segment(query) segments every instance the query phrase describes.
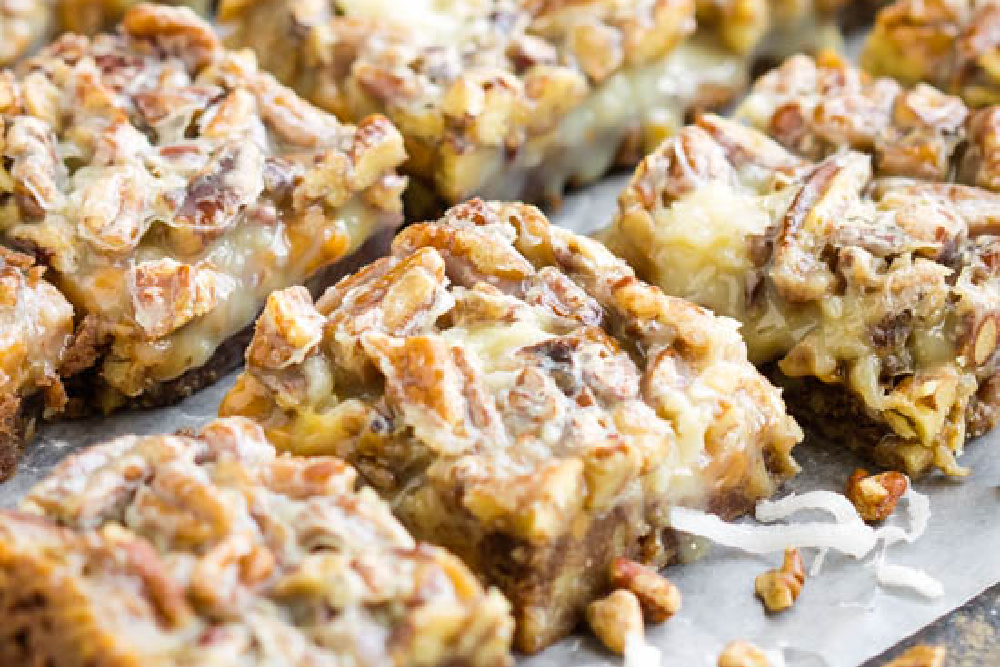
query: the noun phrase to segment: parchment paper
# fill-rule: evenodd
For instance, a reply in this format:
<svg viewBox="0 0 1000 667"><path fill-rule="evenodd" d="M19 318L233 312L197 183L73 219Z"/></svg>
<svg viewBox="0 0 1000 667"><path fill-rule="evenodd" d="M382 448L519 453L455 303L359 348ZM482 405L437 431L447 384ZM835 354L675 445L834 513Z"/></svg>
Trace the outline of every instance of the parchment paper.
<svg viewBox="0 0 1000 667"><path fill-rule="evenodd" d="M996 517L1000 508L1000 432L971 443L961 461L974 470L969 478L959 481L936 477L918 482L917 489L931 497L932 515L927 533L914 544L898 544L887 549L886 561L922 568L944 584L945 596L931 601L906 591L883 589L875 584L873 557L860 561L830 553L820 575L808 578L804 591L793 609L780 615L767 616L753 592L754 576L779 564L780 556L752 557L730 549L714 548L701 561L668 569L666 574L681 588L684 598L682 611L663 625L647 629L647 640L662 651L662 667L711 667L727 641L741 638L782 654L787 667L855 667L1000 581L1000 531ZM222 396L235 379L235 375L172 408L117 416L107 419L46 425L23 461L15 478L0 486L0 506L12 506L55 463L74 449L125 433L146 434L198 427L213 416ZM835 444L807 441L795 451L805 471L788 485L788 490L840 489L853 468L863 463ZM554 221L584 233L611 218L616 197L627 178L619 175L569 197ZM606 653L583 631L536 656L520 659L518 667L584 667L622 664L621 658ZM807 569L814 553L806 551Z"/></svg>

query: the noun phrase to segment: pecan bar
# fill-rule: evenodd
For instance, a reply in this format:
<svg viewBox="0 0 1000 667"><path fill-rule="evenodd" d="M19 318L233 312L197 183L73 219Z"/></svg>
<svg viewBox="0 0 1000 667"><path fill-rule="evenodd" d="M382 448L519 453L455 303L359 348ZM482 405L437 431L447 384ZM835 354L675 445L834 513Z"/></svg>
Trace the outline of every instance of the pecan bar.
<svg viewBox="0 0 1000 667"><path fill-rule="evenodd" d="M349 120L376 109L390 117L406 136L410 174L423 192L434 191L444 203L458 203L475 195L498 199L558 201L566 184L583 184L597 179L620 159L633 162L680 126L687 110L723 103L745 86L746 61L709 34L688 40L695 26L695 0L652 0L640 2L610 2L606 0L489 0L481 2L392 2L385 0L227 0L221 4L218 22L233 46L252 46L264 66L309 99Z"/></svg>
<svg viewBox="0 0 1000 667"><path fill-rule="evenodd" d="M735 324L637 280L631 269L596 242L552 226L533 206L472 201L451 209L442 220L409 226L394 240L392 253L332 287L316 304L298 287L274 293L269 299L247 353L247 370L224 400L221 414L248 416L262 423L277 446L300 454L336 454L355 464L367 482L389 500L402 521L418 538L449 548L510 598L518 624L515 644L533 653L572 630L590 601L607 591L610 563L619 556L662 566L676 557L676 544L667 522L668 508L682 502L733 518L798 469L789 452L802 436L797 424L787 415L779 391L749 364Z"/></svg>
<svg viewBox="0 0 1000 667"><path fill-rule="evenodd" d="M269 75L258 71L250 54L225 51L208 25L187 9L145 5L128 12L118 35L64 36L13 74L0 73L0 234L9 242L30 250L50 267L52 279L74 305L92 349L94 371L83 389L92 407L108 410L123 403L160 404L182 396L239 362L242 346L229 343L252 323L271 291L344 269L341 261L388 238L402 219L400 194L406 181L394 172L405 157L402 138L385 118L372 115L351 128L302 100Z"/></svg>
<svg viewBox="0 0 1000 667"><path fill-rule="evenodd" d="M1000 4L992 0L898 0L881 11L864 47L862 61L866 69L875 74L891 76L910 84L922 81L963 97L973 107L1000 103Z"/></svg>
<svg viewBox="0 0 1000 667"><path fill-rule="evenodd" d="M44 268L33 265L32 258L0 248L0 482L12 474L18 455L24 444L33 434L36 420L45 410L58 411L64 406L65 397L59 375L60 369L68 358L73 329L73 309L63 296L49 283L42 278Z"/></svg>
<svg viewBox="0 0 1000 667"><path fill-rule="evenodd" d="M507 667L513 624L507 603L495 589L487 593L460 561L443 550L415 542L372 490L356 490L356 472L337 458L278 456L258 426L240 418L211 422L199 436L126 436L71 456L29 494L20 511L0 511L0 664L60 667L235 667L281 665L292 667Z"/></svg>
<svg viewBox="0 0 1000 667"><path fill-rule="evenodd" d="M978 187L901 178L873 179L872 157L856 151L841 151L815 162L798 156L752 128L713 116L704 116L643 161L620 200L620 215L603 234L614 251L631 261L641 276L673 293L740 320L752 361L769 366L777 382L787 387L792 410L830 436L862 449L880 463L914 474L937 467L952 475L964 472L955 461L967 439L987 431L1000 420L1000 353L997 346L1000 317L1000 195Z"/></svg>
<svg viewBox="0 0 1000 667"><path fill-rule="evenodd" d="M797 55L760 78L736 115L778 141L788 149L815 161L846 148L872 154L875 173L883 177L900 176L931 181L953 181L1000 191L1000 106L971 110L961 99L921 83L907 89L891 78L871 77L835 54L826 53L815 59Z"/></svg>

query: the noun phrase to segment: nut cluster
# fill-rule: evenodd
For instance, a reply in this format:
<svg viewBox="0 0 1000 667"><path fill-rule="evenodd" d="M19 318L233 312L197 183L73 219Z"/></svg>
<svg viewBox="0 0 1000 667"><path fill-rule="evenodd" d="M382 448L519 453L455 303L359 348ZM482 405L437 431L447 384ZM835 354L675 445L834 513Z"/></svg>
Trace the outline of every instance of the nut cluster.
<svg viewBox="0 0 1000 667"><path fill-rule="evenodd" d="M681 594L674 584L651 568L626 558L616 558L610 566L609 579L614 591L607 596L591 603L586 612L588 623L595 634L608 649L616 653L624 653L626 643L632 638L641 639L644 633L644 622L662 623L678 612L681 606Z"/></svg>
<svg viewBox="0 0 1000 667"><path fill-rule="evenodd" d="M795 603L803 588L806 576L803 561L798 549L790 549L785 551L782 568L770 570L757 576L755 580L755 592L769 612L780 612L789 608Z"/></svg>

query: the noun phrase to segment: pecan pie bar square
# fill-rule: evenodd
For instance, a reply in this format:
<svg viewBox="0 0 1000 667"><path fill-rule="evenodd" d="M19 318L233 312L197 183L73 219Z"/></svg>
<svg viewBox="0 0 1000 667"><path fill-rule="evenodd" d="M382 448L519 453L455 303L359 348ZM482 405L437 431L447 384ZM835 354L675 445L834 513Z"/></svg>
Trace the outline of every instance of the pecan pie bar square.
<svg viewBox="0 0 1000 667"><path fill-rule="evenodd" d="M408 172L434 206L459 203L474 196L542 202L558 201L567 185L595 181L618 161L634 162L682 124L685 113L694 108L720 105L746 86L747 60L710 34L690 38L695 26L695 0L644 0L638 3L601 0L436 0L396 2L385 0L227 0L220 5L219 23L232 46L253 47L264 66L310 100L349 120L375 110L390 117L405 135L409 154Z"/></svg>
<svg viewBox="0 0 1000 667"><path fill-rule="evenodd" d="M608 591L610 563L621 556L660 566L677 557L677 544L666 520L671 507L681 503L732 517L745 512L798 469L789 453L802 434L787 413L778 390L750 365L734 321L719 317L636 279L631 269L596 242L553 226L532 206L474 200L450 210L442 220L409 226L395 239L392 254L347 277L315 303L299 287L276 292L269 299L247 353L247 369L222 403L221 414L249 416L262 424L277 447L300 454L335 454L356 465L363 478L390 501L404 525L417 537L450 549L511 600L517 622L516 646L534 652L570 632L591 600Z"/></svg>
<svg viewBox="0 0 1000 667"><path fill-rule="evenodd" d="M291 667L509 667L513 624L507 603L496 590L486 591L460 561L441 549L416 542L393 517L387 505L370 489L357 490L355 471L337 458L277 455L259 427L244 419L211 422L199 436L126 436L71 456L29 494L19 511L0 511L0 664L60 667L262 667L280 665Z"/></svg>
<svg viewBox="0 0 1000 667"><path fill-rule="evenodd" d="M65 35L13 72L0 73L0 237L31 252L50 268L49 276L71 301L82 324L82 340L90 343L93 370L79 382L86 409L107 410L123 404L156 405L184 396L239 362L252 323L272 290L307 282L330 283L352 260L385 246L402 219L400 194L406 182L394 169L405 159L402 137L384 117L371 116L350 127L306 102L258 68L251 54L225 51L209 26L187 9L144 4L128 12L118 34L93 37Z"/></svg>
<svg viewBox="0 0 1000 667"><path fill-rule="evenodd" d="M979 187L898 177L876 178L870 154L844 149L814 161L794 154L762 133L733 121L706 115L643 161L621 198L618 218L601 234L615 252L632 262L640 276L674 294L741 321L751 360L770 369L795 413L827 435L863 450L881 464L915 474L937 467L952 475L965 473L956 460L968 439L988 430L1000 420L1000 352L997 345L1000 316L1000 195Z"/></svg>
<svg viewBox="0 0 1000 667"><path fill-rule="evenodd" d="M35 265L30 257L0 248L0 482L12 474L20 451L33 434L37 420L45 412L57 412L65 406L65 394L59 377L64 365L69 362L73 329L73 309L63 296L43 278L44 268Z"/></svg>

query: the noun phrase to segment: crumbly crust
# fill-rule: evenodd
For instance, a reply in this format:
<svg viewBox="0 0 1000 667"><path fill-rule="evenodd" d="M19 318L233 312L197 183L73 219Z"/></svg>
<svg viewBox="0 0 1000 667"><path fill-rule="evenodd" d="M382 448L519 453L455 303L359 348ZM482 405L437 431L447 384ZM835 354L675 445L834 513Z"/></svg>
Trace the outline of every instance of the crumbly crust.
<svg viewBox="0 0 1000 667"><path fill-rule="evenodd" d="M12 474L19 453L33 433L36 421L44 411L55 413L64 408L65 400L60 374L73 333L73 309L63 296L43 278L44 268L35 265L30 257L0 247L0 481Z"/></svg>
<svg viewBox="0 0 1000 667"><path fill-rule="evenodd" d="M875 179L869 155L842 150L816 163L791 153L765 135L735 122L706 115L646 159L621 197L620 217L603 234L614 251L633 263L640 275L668 291L741 320L751 359L758 364L777 363L779 383L795 387L787 393L795 413L823 424L865 449L881 463L915 474L937 467L952 475L964 473L955 460L966 440L997 423L999 403L996 389L1000 357L997 329L1000 318L1000 235L995 216L1000 196L979 187L898 178Z"/></svg>
<svg viewBox="0 0 1000 667"><path fill-rule="evenodd" d="M366 480L388 498L405 525L420 538L448 547L509 596L518 621L517 646L535 652L571 630L585 608L607 585L608 564L619 555L663 565L673 556L666 517L668 508L679 502L733 515L770 493L797 468L789 454L802 435L776 391L748 362L734 323L638 281L630 268L597 243L551 225L533 206L472 201L450 210L442 220L408 226L395 240L392 255L343 280L314 305L305 290L293 288L271 295L247 354L247 370L224 400L220 413L245 415L260 421L278 447L300 453L333 453L355 463Z"/></svg>
<svg viewBox="0 0 1000 667"><path fill-rule="evenodd" d="M891 76L911 85L923 81L964 98L970 105L977 107L1000 103L1000 67L997 36L1000 26L1000 5L990 0L898 0L881 11L865 45L862 62L866 70L878 75Z"/></svg>
<svg viewBox="0 0 1000 667"><path fill-rule="evenodd" d="M874 156L873 168L878 176L900 176L932 181L953 181L1000 191L1000 107L970 109L961 99L920 83L908 89L892 78L872 77L834 53L826 53L815 59L797 55L759 79L736 115L795 152L815 161L848 147Z"/></svg>
<svg viewBox="0 0 1000 667"><path fill-rule="evenodd" d="M0 605L5 623L0 631L0 662L4 665L194 667L285 664L296 667L337 665L507 667L512 624L507 603L497 591L485 591L459 560L440 549L415 542L371 489L356 490L356 472L337 458L277 456L259 427L246 420L230 419L209 423L198 437L170 436L124 437L71 456L29 494L19 512L0 512Z"/></svg>
<svg viewBox="0 0 1000 667"><path fill-rule="evenodd" d="M625 3L606 0L494 0L391 3L385 0L266 0L259 2L228 0L220 4L219 21L231 46L252 46L263 65L310 100L346 119L377 110L387 114L406 136L411 176L449 205L476 195L494 199L558 201L565 187L595 181L619 160L634 161L682 124L686 112L721 105L745 86L747 62L710 34L689 40L695 25L693 0L647 0Z"/></svg>
<svg viewBox="0 0 1000 667"><path fill-rule="evenodd" d="M94 37L64 36L12 73L0 73L0 150L6 159L0 169L0 231L7 241L29 250L51 268L52 279L86 320L102 387L92 404L108 410L209 363L218 347L251 323L271 290L300 283L357 250L369 238L402 222L400 194L406 182L394 170L405 158L401 136L384 117L370 116L355 127L342 125L258 70L250 55L225 51L210 27L187 9L145 5L129 10L118 34Z"/></svg>

